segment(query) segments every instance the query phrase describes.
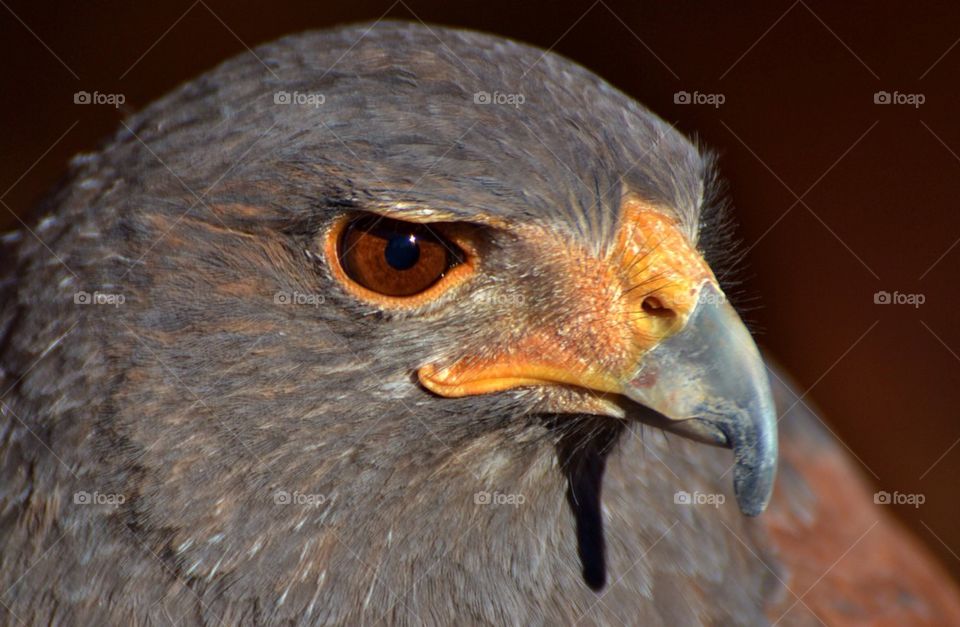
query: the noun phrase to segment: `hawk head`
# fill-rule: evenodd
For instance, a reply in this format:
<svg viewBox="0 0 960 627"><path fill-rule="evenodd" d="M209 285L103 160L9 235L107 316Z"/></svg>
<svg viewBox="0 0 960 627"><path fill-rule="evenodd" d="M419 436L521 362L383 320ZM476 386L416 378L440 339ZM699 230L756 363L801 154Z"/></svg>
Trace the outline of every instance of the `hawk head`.
<svg viewBox="0 0 960 627"><path fill-rule="evenodd" d="M714 207L711 161L668 124L588 71L554 54L477 33L386 23L290 37L226 63L131 118L104 151L77 161L75 183L60 197L62 224L79 224L59 249L81 276L59 289L125 296L118 307L64 305L104 370L85 407L96 436L77 445L99 461L89 476L129 497L114 514L184 577L219 587L219 595L259 596L274 609L319 614L318 592L330 619L346 616L334 608L397 603L361 565L382 564L389 576L415 586L436 565L467 602L483 607L481 580L524 572L534 580L569 577L550 566L576 546L589 584L604 581L602 523L641 527L619 513L635 499L652 518L662 501L653 471L611 488L609 506L599 498L605 462L646 423L733 451L732 483L741 512L756 516L769 500L777 457L775 416L764 365L747 330L726 298L706 252L730 252ZM680 445L678 474L698 472L700 445Z"/></svg>

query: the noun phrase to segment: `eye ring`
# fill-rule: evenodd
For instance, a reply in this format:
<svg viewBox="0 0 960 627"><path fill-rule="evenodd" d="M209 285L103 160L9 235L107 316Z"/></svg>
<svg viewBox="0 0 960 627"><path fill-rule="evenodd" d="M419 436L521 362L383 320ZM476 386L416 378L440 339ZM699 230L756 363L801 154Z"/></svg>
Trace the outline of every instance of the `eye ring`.
<svg viewBox="0 0 960 627"><path fill-rule="evenodd" d="M412 308L428 303L472 274L475 252L466 225L454 223L420 223L390 218L376 214L357 214L339 219L328 231L324 248L334 277L354 296L382 307L397 308Z"/></svg>

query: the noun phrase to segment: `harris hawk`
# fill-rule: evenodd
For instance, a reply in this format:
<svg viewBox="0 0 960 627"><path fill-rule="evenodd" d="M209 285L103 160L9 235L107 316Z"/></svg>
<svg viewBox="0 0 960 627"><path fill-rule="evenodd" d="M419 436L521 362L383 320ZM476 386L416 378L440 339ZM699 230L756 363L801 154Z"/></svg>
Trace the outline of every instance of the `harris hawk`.
<svg viewBox="0 0 960 627"><path fill-rule="evenodd" d="M872 503L868 485L775 368L767 366L720 285L735 254L710 158L655 115L586 70L554 54L490 35L423 25L383 22L287 37L229 61L132 116L98 152L74 158L68 180L42 205L36 227L4 238L11 260L2 270L0 320L0 620L5 624L121 625L452 624L555 625L960 624L958 591L920 545Z"/></svg>

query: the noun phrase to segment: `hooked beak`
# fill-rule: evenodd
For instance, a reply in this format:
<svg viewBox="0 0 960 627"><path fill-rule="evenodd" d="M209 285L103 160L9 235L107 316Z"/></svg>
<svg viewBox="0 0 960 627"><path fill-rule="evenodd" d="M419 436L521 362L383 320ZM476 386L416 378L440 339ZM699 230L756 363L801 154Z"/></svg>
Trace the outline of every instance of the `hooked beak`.
<svg viewBox="0 0 960 627"><path fill-rule="evenodd" d="M666 427L694 439L731 448L734 454L734 489L739 507L745 515L755 516L764 511L771 497L778 455L776 414L764 363L744 324L722 293L708 282L702 288L696 305L683 329L660 343L644 356L635 375L623 389L627 397L654 410L675 424Z"/></svg>
<svg viewBox="0 0 960 627"><path fill-rule="evenodd" d="M718 286L717 280L682 228L669 216L630 196L624 200L618 240L604 258L590 251L550 247L543 237L530 237L530 245L544 248L541 258L554 260L549 272L564 278L563 288L530 303L519 319L535 321L525 326L497 329L497 335L468 338L451 361L426 363L417 372L423 386L442 397L458 397L499 392L520 387L537 387L547 394L558 389L589 391L574 401L559 400L548 406L552 413L601 414L621 419L630 415L698 441L732 448L734 455L734 489L741 512L752 517L762 512L770 500L777 462L776 414L764 363L747 329Z"/></svg>

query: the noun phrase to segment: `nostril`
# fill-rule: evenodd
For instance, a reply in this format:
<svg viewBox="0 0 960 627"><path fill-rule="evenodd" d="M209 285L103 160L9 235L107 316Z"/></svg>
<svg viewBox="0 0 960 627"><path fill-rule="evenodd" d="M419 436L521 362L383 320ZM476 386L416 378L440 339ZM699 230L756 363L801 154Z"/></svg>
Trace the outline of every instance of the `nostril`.
<svg viewBox="0 0 960 627"><path fill-rule="evenodd" d="M642 308L644 312L650 315L665 317L672 316L674 312L665 306L661 300L655 296L647 296L642 302Z"/></svg>

